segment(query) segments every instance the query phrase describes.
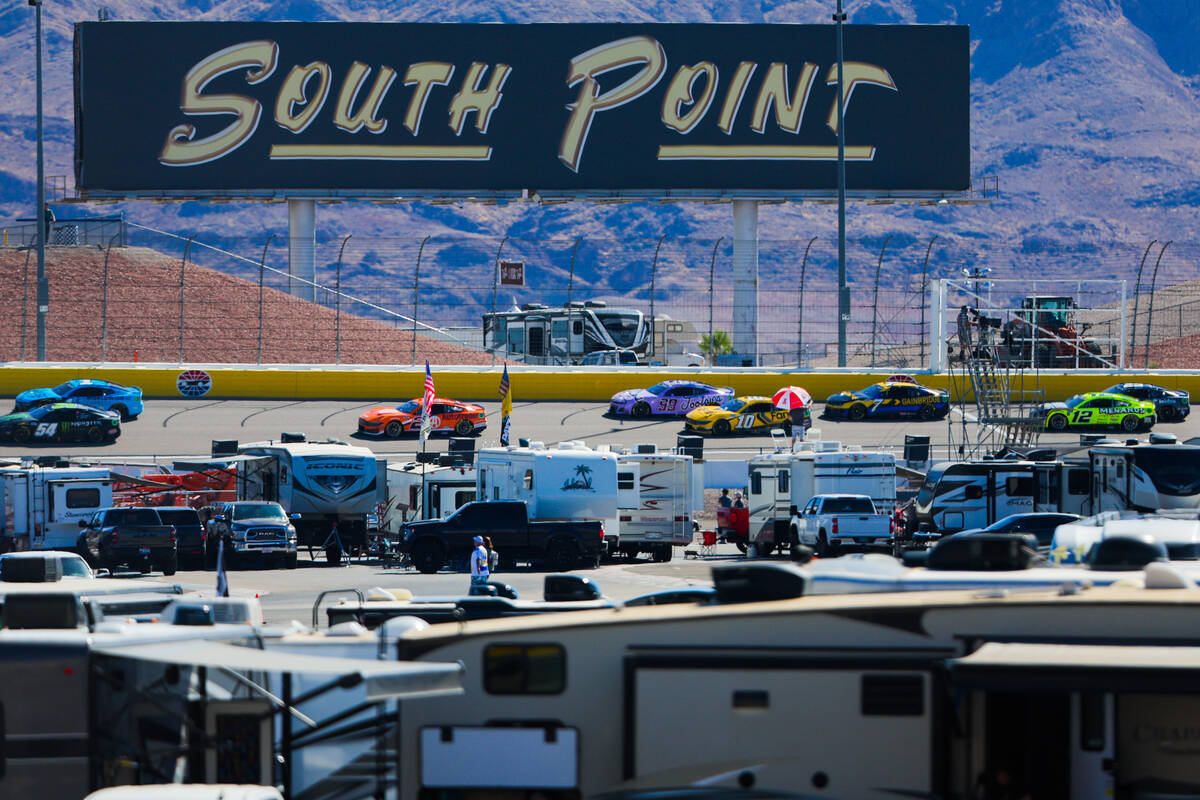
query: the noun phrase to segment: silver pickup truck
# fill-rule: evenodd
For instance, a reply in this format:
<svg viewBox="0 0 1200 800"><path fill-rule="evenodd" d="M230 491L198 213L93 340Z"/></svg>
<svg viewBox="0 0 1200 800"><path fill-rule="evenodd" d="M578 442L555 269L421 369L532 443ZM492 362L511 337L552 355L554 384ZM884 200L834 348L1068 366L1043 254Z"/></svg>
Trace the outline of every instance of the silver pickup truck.
<svg viewBox="0 0 1200 800"><path fill-rule="evenodd" d="M815 495L791 522L793 540L813 548L818 556L829 555L844 547L879 547L891 549L894 543L894 534L891 514L878 512L869 496L863 495L841 494Z"/></svg>

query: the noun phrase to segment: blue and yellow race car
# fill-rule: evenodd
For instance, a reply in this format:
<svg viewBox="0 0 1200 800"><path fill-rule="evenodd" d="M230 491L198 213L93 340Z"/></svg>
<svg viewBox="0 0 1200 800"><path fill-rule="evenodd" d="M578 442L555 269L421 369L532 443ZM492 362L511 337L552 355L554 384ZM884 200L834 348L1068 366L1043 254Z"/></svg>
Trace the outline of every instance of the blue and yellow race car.
<svg viewBox="0 0 1200 800"><path fill-rule="evenodd" d="M789 420L789 412L776 407L771 398L762 396L738 396L719 406L704 406L690 411L685 417L685 429L692 433L709 433L719 435L727 435L734 432L743 433L765 433L774 428L782 427ZM807 429L811 424L808 408L804 408L804 424Z"/></svg>
<svg viewBox="0 0 1200 800"><path fill-rule="evenodd" d="M103 410L116 411L125 422L134 419L143 412L142 390L138 387L128 387L105 380L83 379L74 379L52 388L33 389L22 392L16 396L14 411L23 411L52 403L67 402L80 404Z"/></svg>
<svg viewBox="0 0 1200 800"><path fill-rule="evenodd" d="M829 418L845 418L851 420L898 418L910 417L925 420L932 420L944 417L949 413L949 393L906 381L875 383L861 390L837 393L826 400L824 415Z"/></svg>

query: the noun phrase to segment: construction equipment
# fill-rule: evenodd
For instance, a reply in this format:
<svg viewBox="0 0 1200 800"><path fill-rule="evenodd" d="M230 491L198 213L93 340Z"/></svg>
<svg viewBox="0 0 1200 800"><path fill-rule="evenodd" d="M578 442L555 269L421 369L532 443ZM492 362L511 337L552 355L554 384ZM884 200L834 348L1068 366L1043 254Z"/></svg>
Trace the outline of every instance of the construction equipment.
<svg viewBox="0 0 1200 800"><path fill-rule="evenodd" d="M1102 367L1106 365L1099 345L1094 338L1084 337L1089 325L1077 323L1077 305L1073 298L1064 296L1028 296L1022 299L1021 307L1001 329L1002 346L996 349L997 361L1002 364L1013 363L1031 367L1056 368Z"/></svg>

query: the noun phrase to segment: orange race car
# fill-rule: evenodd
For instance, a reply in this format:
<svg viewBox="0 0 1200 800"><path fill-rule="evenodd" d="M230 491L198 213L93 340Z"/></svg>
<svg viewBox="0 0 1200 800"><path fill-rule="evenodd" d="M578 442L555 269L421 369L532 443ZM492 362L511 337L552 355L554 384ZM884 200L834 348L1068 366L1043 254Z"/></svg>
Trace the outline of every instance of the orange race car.
<svg viewBox="0 0 1200 800"><path fill-rule="evenodd" d="M421 419L421 399L417 398L406 402L396 407L378 407L369 410L359 417L358 432L363 435L396 438L405 433L419 434ZM485 410L483 406L437 397L432 402L431 415L432 432L463 436L478 435L486 428Z"/></svg>

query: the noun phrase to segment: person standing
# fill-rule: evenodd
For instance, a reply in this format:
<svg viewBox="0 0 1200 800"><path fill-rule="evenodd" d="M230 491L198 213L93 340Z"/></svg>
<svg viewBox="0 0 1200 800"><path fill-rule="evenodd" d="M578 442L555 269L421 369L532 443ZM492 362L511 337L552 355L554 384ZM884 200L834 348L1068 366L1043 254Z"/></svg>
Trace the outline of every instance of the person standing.
<svg viewBox="0 0 1200 800"><path fill-rule="evenodd" d="M48 202L44 204L43 212L44 232L44 240L46 244L50 243L52 229L53 223L57 220Z"/></svg>
<svg viewBox="0 0 1200 800"><path fill-rule="evenodd" d="M723 488L718 501L719 508L728 508L732 507L732 501L730 497L728 488Z"/></svg>
<svg viewBox="0 0 1200 800"><path fill-rule="evenodd" d="M499 555L494 546L491 536L484 537L484 542L488 555L488 565L489 577L497 571L499 560Z"/></svg>
<svg viewBox="0 0 1200 800"><path fill-rule="evenodd" d="M744 508L745 506L741 492L736 492L732 508Z"/></svg>
<svg viewBox="0 0 1200 800"><path fill-rule="evenodd" d="M490 575L488 551L485 547L483 537L476 535L473 540L475 547L470 557L470 586L473 587L486 585Z"/></svg>

